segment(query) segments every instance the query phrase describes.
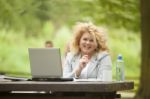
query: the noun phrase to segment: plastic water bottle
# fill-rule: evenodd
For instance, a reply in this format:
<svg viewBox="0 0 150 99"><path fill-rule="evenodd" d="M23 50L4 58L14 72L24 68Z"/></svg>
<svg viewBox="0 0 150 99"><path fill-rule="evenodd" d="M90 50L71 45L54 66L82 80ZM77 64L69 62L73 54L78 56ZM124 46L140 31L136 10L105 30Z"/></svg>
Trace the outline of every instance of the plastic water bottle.
<svg viewBox="0 0 150 99"><path fill-rule="evenodd" d="M124 63L123 58L121 54L119 54L117 58L116 65L116 80L119 81L123 81L125 79L124 74Z"/></svg>

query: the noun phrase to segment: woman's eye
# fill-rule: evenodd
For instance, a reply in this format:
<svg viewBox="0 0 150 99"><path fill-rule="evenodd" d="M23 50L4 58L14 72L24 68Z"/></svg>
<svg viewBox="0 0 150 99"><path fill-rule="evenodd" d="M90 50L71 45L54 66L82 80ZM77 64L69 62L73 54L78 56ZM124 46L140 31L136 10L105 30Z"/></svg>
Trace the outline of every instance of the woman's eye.
<svg viewBox="0 0 150 99"><path fill-rule="evenodd" d="M93 42L93 40L90 40L90 42Z"/></svg>
<svg viewBox="0 0 150 99"><path fill-rule="evenodd" d="M85 41L87 41L87 38L82 39Z"/></svg>

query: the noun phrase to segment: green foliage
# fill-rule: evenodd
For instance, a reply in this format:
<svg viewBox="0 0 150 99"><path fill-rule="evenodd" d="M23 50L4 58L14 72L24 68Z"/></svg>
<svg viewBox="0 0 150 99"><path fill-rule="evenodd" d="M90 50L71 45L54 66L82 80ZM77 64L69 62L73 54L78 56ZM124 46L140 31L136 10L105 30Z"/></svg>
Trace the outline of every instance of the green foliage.
<svg viewBox="0 0 150 99"><path fill-rule="evenodd" d="M1 28L12 29L19 31L23 29L26 31L32 31L37 32L38 29L36 28L40 28L42 27L42 23L47 19L49 19L48 13L47 9L42 7L42 6L46 7L45 5L47 0L38 0L38 3L37 0L6 0L0 0L0 16L1 14L0 22Z"/></svg>
<svg viewBox="0 0 150 99"><path fill-rule="evenodd" d="M54 26L55 29L59 29L61 27L65 24L69 26L73 24L78 21L91 21L97 24L102 25L106 25L108 26L117 28L124 27L130 30L138 31L139 29L139 21L140 23L139 16L139 1L135 0L68 0L18 0L0 0L0 16L1 14L0 21L0 28L10 29L10 28L17 31L24 30L26 34L26 36L32 36L32 35L36 36L42 31L41 29L43 28L43 24L48 21L51 21Z"/></svg>
<svg viewBox="0 0 150 99"><path fill-rule="evenodd" d="M125 72L126 76L132 76L139 77L140 68L141 60L141 50L140 35L136 35L140 33L132 33L134 32L121 28L123 29L113 30L112 28L110 32L109 30L109 34L110 38L109 41L110 51L113 58L112 61L113 59L113 69L114 73L113 73L115 77L115 64L117 57L118 54L122 54L125 62Z"/></svg>
<svg viewBox="0 0 150 99"><path fill-rule="evenodd" d="M0 39L0 45L1 43L0 50L0 63L1 61L0 68L0 72L5 72L9 74L17 74L25 76L30 76L30 68L28 56L28 48L31 47L44 47L44 44L45 40L52 40L54 44L54 46L61 49L62 57L64 54L64 50L66 46L67 43L70 42L71 37L72 35L72 31L66 26L61 27L55 34L53 30L53 25L47 23L44 28L39 37L34 37L34 36L26 38L24 35L24 33L17 33L13 31L9 31L1 30ZM122 29L115 30L117 29L110 29L112 28L108 29L108 36L109 36L108 40L109 40L108 44L110 48L110 52L112 57L113 67L113 74L115 78L115 62L118 54L121 53L123 56L125 63L125 73L126 77L139 77L140 59L140 53L141 49L140 40L140 35L136 35L140 33L133 33L133 32L122 28ZM54 33L53 36L52 35L51 37L52 33ZM6 31L7 33L7 34L5 33Z"/></svg>
<svg viewBox="0 0 150 99"><path fill-rule="evenodd" d="M126 70L126 76L130 75L139 76L140 56L140 50L141 52L139 29L140 31L139 25L140 21L139 16L140 18L139 11L139 1L135 0L0 0L0 16L1 14L0 21L0 45L1 43L0 50L0 71L9 72L21 73L30 75L30 72L27 48L32 47L43 47L45 40L53 40L55 47L61 47L62 56L64 53L64 48L70 39L71 33L69 28L73 25L78 21L91 21L96 24L105 26L109 29L108 33L110 38L109 37L109 41L110 51L112 56L113 62L113 69L115 69L114 66L116 58L119 53L123 54L125 62Z"/></svg>
<svg viewBox="0 0 150 99"><path fill-rule="evenodd" d="M9 31L9 34L4 33L7 31L2 31L0 37L0 41L1 45L0 50L0 63L1 61L0 70L1 72L14 73L18 72L18 73L22 74L22 73L24 74L25 72L25 74L30 72L30 68L27 65L28 60L27 53L27 49L26 51L25 47L27 44L25 38L24 40L24 35L21 34L19 35L14 34L12 31Z"/></svg>
<svg viewBox="0 0 150 99"><path fill-rule="evenodd" d="M68 28L68 27L65 26L61 28L56 34L54 39L53 39L55 47L61 48L61 52L63 56L64 55L64 51L66 46L69 41L70 43L71 32Z"/></svg>

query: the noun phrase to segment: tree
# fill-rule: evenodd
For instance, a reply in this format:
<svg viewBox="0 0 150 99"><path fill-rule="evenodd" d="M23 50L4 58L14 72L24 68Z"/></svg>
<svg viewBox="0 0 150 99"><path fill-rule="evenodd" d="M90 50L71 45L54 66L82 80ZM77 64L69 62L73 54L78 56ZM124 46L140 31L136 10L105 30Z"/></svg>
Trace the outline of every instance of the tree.
<svg viewBox="0 0 150 99"><path fill-rule="evenodd" d="M86 1L80 1L82 5L80 8L82 12L81 12L83 17L87 17L92 19L95 23L99 24L103 24L109 26L117 28L123 27L129 30L139 31L139 21L140 23L139 16L139 1L137 0L93 0L93 1L88 0Z"/></svg>
<svg viewBox="0 0 150 99"><path fill-rule="evenodd" d="M141 71L140 86L137 93L135 97L135 99L149 99L150 97L150 75L149 77L150 73L150 38L149 40L150 34L149 35L150 31L150 1L148 0L140 0L141 2L141 25L142 39L141 37L142 41L142 58Z"/></svg>
<svg viewBox="0 0 150 99"><path fill-rule="evenodd" d="M22 29L26 30L26 33L31 32L39 32L45 22L50 21L52 22L55 28L57 28L56 30L60 27L65 24L69 26L73 24L78 21L91 21L97 24L102 25L112 26L116 28L124 27L131 30L135 30L138 31L139 29L139 15L138 11L139 3L137 0L0 0L0 16L1 14L0 21L0 28L13 29L17 30Z"/></svg>
<svg viewBox="0 0 150 99"><path fill-rule="evenodd" d="M0 21L0 28L4 28L9 30L11 29L19 31L20 30L37 30L40 26L41 28L42 23L49 19L48 10L48 8L46 4L47 0L38 0L38 3L37 0L6 0L0 0L0 16L1 14Z"/></svg>

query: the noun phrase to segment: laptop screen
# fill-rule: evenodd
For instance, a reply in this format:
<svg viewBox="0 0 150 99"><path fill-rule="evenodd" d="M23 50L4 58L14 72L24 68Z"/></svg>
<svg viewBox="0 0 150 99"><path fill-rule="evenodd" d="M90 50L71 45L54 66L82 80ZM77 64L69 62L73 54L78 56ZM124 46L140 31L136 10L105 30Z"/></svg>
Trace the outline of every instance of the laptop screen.
<svg viewBox="0 0 150 99"><path fill-rule="evenodd" d="M32 78L49 78L62 77L62 67L61 58L60 49L58 48L30 48L28 49L29 53L29 56L31 71Z"/></svg>

